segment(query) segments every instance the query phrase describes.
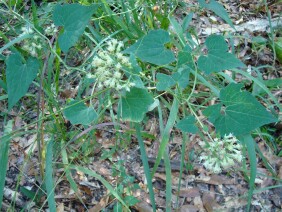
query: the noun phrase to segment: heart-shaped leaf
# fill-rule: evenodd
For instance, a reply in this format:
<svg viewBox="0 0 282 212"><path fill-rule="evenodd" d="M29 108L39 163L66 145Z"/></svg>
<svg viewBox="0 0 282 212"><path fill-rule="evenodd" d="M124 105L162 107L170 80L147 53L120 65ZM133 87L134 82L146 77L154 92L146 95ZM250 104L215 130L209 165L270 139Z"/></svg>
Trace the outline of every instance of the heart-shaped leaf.
<svg viewBox="0 0 282 212"><path fill-rule="evenodd" d="M168 32L161 29L157 30L153 30L151 31L146 35L140 39L134 44L124 51L124 53L132 53L137 57L142 60L142 61L151 63L157 65L163 65L168 64L174 61L175 59L174 55L172 51L165 48L164 45L165 44L171 41L170 40Z"/></svg>
<svg viewBox="0 0 282 212"><path fill-rule="evenodd" d="M213 72L218 72L226 69L230 69L238 67L245 67L245 65L238 59L232 54L227 52L228 48L227 44L222 36L216 35L212 35L207 38L205 43L208 49L208 55L206 56L200 56L198 60L198 65L199 69L203 71L207 74L209 74Z"/></svg>
<svg viewBox="0 0 282 212"><path fill-rule="evenodd" d="M92 106L88 107L87 107L84 103L77 100L73 100L66 106L68 107L64 110L64 114L67 120L68 119L73 125L77 124L88 125L92 122L96 120L98 116L96 112Z"/></svg>
<svg viewBox="0 0 282 212"><path fill-rule="evenodd" d="M143 84L142 80L139 75L139 74L142 70L140 66L138 64L136 60L136 57L132 54L130 55L130 59L131 67L129 68L125 68L126 72L125 74L130 81L130 82L134 83L134 87L141 88L145 88L144 84Z"/></svg>
<svg viewBox="0 0 282 212"><path fill-rule="evenodd" d="M6 75L8 94L8 108L11 109L19 100L19 99L25 95L30 85L36 76L39 68L39 63L37 59L29 57L26 63L22 63L22 59L19 53L18 53L10 55L6 61Z"/></svg>
<svg viewBox="0 0 282 212"><path fill-rule="evenodd" d="M213 123L217 130L222 136L226 134L233 133L235 136L244 135L261 126L270 123L275 122L278 120L261 105L251 93L244 91L240 90L243 85L239 84L231 83L220 91L220 97L221 103L216 105L211 106L204 110L204 115L208 117L211 122Z"/></svg>
<svg viewBox="0 0 282 212"><path fill-rule="evenodd" d="M156 87L158 91L163 91L168 89L176 84L178 84L181 89L182 89L186 88L189 83L190 68L186 66L183 66L183 68L179 68L177 72L173 73L172 75L168 75L161 73L157 73L156 78L158 82L157 83Z"/></svg>
<svg viewBox="0 0 282 212"><path fill-rule="evenodd" d="M183 68L179 68L177 72L172 75L172 77L178 84L181 89L185 89L188 86L189 82L190 68L186 66L181 67Z"/></svg>
<svg viewBox="0 0 282 212"><path fill-rule="evenodd" d="M72 47L75 44L84 31L86 26L88 23L92 15L96 10L99 6L94 4L90 6L85 6L78 4L69 4L63 5L57 4L53 12L53 20L56 26L63 26L64 28L64 32L60 35L58 39L59 45L63 52L67 52L71 46Z"/></svg>
<svg viewBox="0 0 282 212"><path fill-rule="evenodd" d="M180 51L178 54L177 63L177 67L179 68L184 65L191 67L193 70L194 68L194 63L191 53L192 49L191 51ZM187 48L190 48L188 45Z"/></svg>
<svg viewBox="0 0 282 212"><path fill-rule="evenodd" d="M185 117L177 123L176 127L182 131L182 132L191 133L196 133L198 132L198 128L195 124L195 117L191 115Z"/></svg>
<svg viewBox="0 0 282 212"><path fill-rule="evenodd" d="M157 83L156 87L158 91L163 91L167 89L176 84L175 80L172 77L172 76L160 73L157 73L156 78L158 82Z"/></svg>
<svg viewBox="0 0 282 212"><path fill-rule="evenodd" d="M130 92L126 92L125 96L122 97L119 102L119 110L123 119L135 122L139 122L143 120L145 114L149 109L149 107L154 101L152 97L148 92L147 90L134 87L130 89Z"/></svg>
<svg viewBox="0 0 282 212"><path fill-rule="evenodd" d="M222 5L214 0L210 0L207 4L205 0L198 0L199 4L203 7L208 9L212 11L217 15L223 19L225 21L233 28L234 28L234 26L228 15L228 13L227 13Z"/></svg>

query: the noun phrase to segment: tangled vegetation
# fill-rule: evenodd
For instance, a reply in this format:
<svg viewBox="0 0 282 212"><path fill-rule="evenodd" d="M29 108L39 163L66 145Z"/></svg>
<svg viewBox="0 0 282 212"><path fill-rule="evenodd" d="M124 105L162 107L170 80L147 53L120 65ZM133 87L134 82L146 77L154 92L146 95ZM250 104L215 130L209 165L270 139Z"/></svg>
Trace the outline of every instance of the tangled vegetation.
<svg viewBox="0 0 282 212"><path fill-rule="evenodd" d="M156 211L159 207L156 201L154 179L161 165L165 166L165 212L181 208L179 197L173 203L171 141L176 134L182 138L177 153L179 157L179 182L175 194L179 193L184 172L193 172L196 163L202 164L204 170L210 173L228 175L232 172L241 173L248 184L247 204L246 211L251 209L253 196L256 191L257 167L260 162L266 167L277 187L281 187L281 181L276 170L271 167L258 146L257 137L268 145L274 156L282 157L281 138L274 133L281 114L281 104L277 92L281 87L280 70L275 70L275 65L281 63L281 42L275 37L280 34L272 27L266 44L273 52L273 66L265 68L278 78L263 80L261 67L250 66L238 56L241 50L233 41L241 36L236 34L235 27L221 3L214 0L208 2L201 0L193 4L172 0L164 1L148 0L132 1L91 0L75 1L40 2L1 1L0 11L1 23L0 39L1 44L0 55L1 70L0 89L1 124L2 128L0 148L0 166L2 170L0 177L0 207L5 203L5 178L9 173L9 158L13 152L13 142L17 139L21 142L27 142L19 167L15 191L21 193L29 204L21 205L15 192L9 209L21 207L27 210L34 209L56 211L61 203L55 196L62 181L66 181L75 198L86 210L90 208L83 197L78 181L86 181L95 178L108 193L111 201L99 210L129 211L140 201L134 193L141 190L149 193L151 211ZM193 24L196 16L207 11L213 12L224 23L228 24L233 31L202 36L198 34ZM117 155L129 149L133 141L138 142L138 158L141 158L144 178L142 186L125 168L125 159L115 159ZM110 161L113 182L88 165L97 161ZM34 188L27 182L25 187L20 181L27 175L24 169L31 160L35 160ZM110 148L104 146L101 151L96 151L103 142L99 142L107 130L113 132L110 136L114 141ZM153 166L149 166L150 159L145 140L157 144ZM157 120L154 125L157 134L150 133L146 128L153 117ZM262 42L254 42L255 51L261 51ZM188 14L175 15L183 8L190 8ZM191 136L196 138L197 148L191 147ZM75 177L84 175L89 177L82 180ZM20 140L29 137L25 141Z"/></svg>

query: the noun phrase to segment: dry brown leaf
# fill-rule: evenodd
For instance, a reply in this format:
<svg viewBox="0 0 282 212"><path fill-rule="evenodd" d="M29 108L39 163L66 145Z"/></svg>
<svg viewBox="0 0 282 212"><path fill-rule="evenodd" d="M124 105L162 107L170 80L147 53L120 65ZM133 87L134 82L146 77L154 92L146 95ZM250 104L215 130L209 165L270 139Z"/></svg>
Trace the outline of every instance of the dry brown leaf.
<svg viewBox="0 0 282 212"><path fill-rule="evenodd" d="M282 179L282 162L279 167L278 176L279 179Z"/></svg>
<svg viewBox="0 0 282 212"><path fill-rule="evenodd" d="M158 125L158 121L157 119L153 117L154 118L149 119L147 125L146 123L145 128L144 130L150 134L154 135L156 137L158 134L158 130L159 126Z"/></svg>
<svg viewBox="0 0 282 212"><path fill-rule="evenodd" d="M25 125L25 124L22 119L21 116L16 116L14 119L14 130L20 129L21 127Z"/></svg>
<svg viewBox="0 0 282 212"><path fill-rule="evenodd" d="M223 184L228 185L228 184L230 185L235 184L234 180L224 176L218 175L213 175L209 176L199 175L196 179L197 182L201 182L213 185L219 185Z"/></svg>
<svg viewBox="0 0 282 212"><path fill-rule="evenodd" d="M198 208L193 205L184 205L180 208L180 212L197 212L198 210Z"/></svg>
<svg viewBox="0 0 282 212"><path fill-rule="evenodd" d="M179 197L184 197L191 198L195 197L200 196L200 192L199 188L195 187L196 188L190 188L180 189L179 193Z"/></svg>
<svg viewBox="0 0 282 212"><path fill-rule="evenodd" d="M137 212L149 212L153 211L152 207L146 202L143 201L138 203L133 207L137 210L139 211Z"/></svg>
<svg viewBox="0 0 282 212"><path fill-rule="evenodd" d="M207 212L212 212L213 210L214 204L215 206L215 201L214 197L210 194L208 193L204 193L202 199L204 207L205 208Z"/></svg>
<svg viewBox="0 0 282 212"><path fill-rule="evenodd" d="M34 152L37 146L38 145L34 145L35 141L36 143L37 135L33 135L29 137L28 141L20 141L25 143L23 144L25 145L22 145L25 150L24 151L26 155L31 154L29 153Z"/></svg>
<svg viewBox="0 0 282 212"><path fill-rule="evenodd" d="M155 197L156 204L160 207L165 208L166 207L166 203L165 199L158 196Z"/></svg>
<svg viewBox="0 0 282 212"><path fill-rule="evenodd" d="M4 187L3 194L3 196L11 202L15 202L17 206L24 207L25 203L22 199L23 199L22 195L18 192L6 187Z"/></svg>
<svg viewBox="0 0 282 212"><path fill-rule="evenodd" d="M115 141L116 143L115 139L110 139L102 138L102 139L98 141L102 146L104 149L108 149L113 147L114 145L115 147Z"/></svg>
<svg viewBox="0 0 282 212"><path fill-rule="evenodd" d="M155 177L163 180L166 181L166 175L161 173L157 173L156 172ZM172 184L174 185L178 185L179 179L179 178L172 175L171 177L172 179Z"/></svg>
<svg viewBox="0 0 282 212"><path fill-rule="evenodd" d="M182 144L183 142L183 138L180 136L174 136L171 143L174 144Z"/></svg>
<svg viewBox="0 0 282 212"><path fill-rule="evenodd" d="M111 171L111 170L106 167L105 166L101 161L97 161L93 164L92 168L94 171L103 176L106 178L110 178L112 176Z"/></svg>
<svg viewBox="0 0 282 212"><path fill-rule="evenodd" d="M260 142L258 145L259 148L262 153L269 163L273 166L280 166L282 163L282 158L277 156L266 146L264 142Z"/></svg>
<svg viewBox="0 0 282 212"><path fill-rule="evenodd" d="M225 202L223 206L219 205L215 205L214 208L214 210L223 211L230 211L227 209L238 209L240 207L247 205L247 200L245 197L244 199L242 198L238 199L233 196L229 196L225 198Z"/></svg>
<svg viewBox="0 0 282 212"><path fill-rule="evenodd" d="M194 205L197 207L200 212L204 212L205 211L204 208L203 203L201 197L195 197L193 203L194 201Z"/></svg>
<svg viewBox="0 0 282 212"><path fill-rule="evenodd" d="M57 212L64 212L65 211L64 206L63 202L62 204L61 202L57 207Z"/></svg>
<svg viewBox="0 0 282 212"><path fill-rule="evenodd" d="M88 195L92 195L92 192L90 188L86 186L83 186L79 185L79 189L84 192Z"/></svg>
<svg viewBox="0 0 282 212"><path fill-rule="evenodd" d="M100 211L106 207L108 205L109 201L109 195L105 195L107 196L102 197L98 204L88 210L90 212L95 212Z"/></svg>

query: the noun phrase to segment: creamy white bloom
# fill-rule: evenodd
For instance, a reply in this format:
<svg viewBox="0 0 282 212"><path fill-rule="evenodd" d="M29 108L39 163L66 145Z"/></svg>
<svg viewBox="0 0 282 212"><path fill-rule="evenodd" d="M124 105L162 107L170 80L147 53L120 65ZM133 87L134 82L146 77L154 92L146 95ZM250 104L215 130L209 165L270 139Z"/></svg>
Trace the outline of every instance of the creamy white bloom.
<svg viewBox="0 0 282 212"><path fill-rule="evenodd" d="M114 78L119 79L120 79L122 75L121 74L120 72L116 71L114 74Z"/></svg>
<svg viewBox="0 0 282 212"><path fill-rule="evenodd" d="M42 47L39 43L37 46L37 47L39 50L43 48Z"/></svg>
<svg viewBox="0 0 282 212"><path fill-rule="evenodd" d="M46 27L44 31L46 35L50 36L53 35L58 32L58 31L55 25L54 24L53 22L51 25Z"/></svg>
<svg viewBox="0 0 282 212"><path fill-rule="evenodd" d="M97 67L101 66L105 61L103 60L98 57L94 57L92 62L92 66Z"/></svg>
<svg viewBox="0 0 282 212"><path fill-rule="evenodd" d="M35 50L36 49L32 49L30 52L31 55L35 57L37 56L37 54Z"/></svg>
<svg viewBox="0 0 282 212"><path fill-rule="evenodd" d="M32 56L36 57L42 48L43 48L41 43L42 43L40 36L36 35L33 30L31 26L29 25L28 25L21 28L22 32L22 34L20 36L28 34L32 35L32 38L26 39L22 41L22 47L25 51L29 52Z"/></svg>
<svg viewBox="0 0 282 212"><path fill-rule="evenodd" d="M216 163L213 169L214 173L221 173L222 172L222 168L221 170L219 163Z"/></svg>
<svg viewBox="0 0 282 212"><path fill-rule="evenodd" d="M109 87L118 90L124 89L128 91L130 90L130 87L134 86L134 83L130 83L128 80L124 80L124 68L132 66L131 65L128 57L124 55L120 52L122 47L123 47L123 43L115 39L112 39L107 41L106 45L105 50L98 50L96 57L95 55L91 64L93 68L93 74L97 81L98 88Z"/></svg>
<svg viewBox="0 0 282 212"><path fill-rule="evenodd" d="M22 32L22 34L32 34L34 32L32 28L29 26L25 26L21 28Z"/></svg>
<svg viewBox="0 0 282 212"><path fill-rule="evenodd" d="M121 59L121 63L126 64L124 65L129 65L129 58L128 57L124 57Z"/></svg>
<svg viewBox="0 0 282 212"><path fill-rule="evenodd" d="M114 52L115 51L115 47L112 45L110 46L108 46L107 49L109 52Z"/></svg>
<svg viewBox="0 0 282 212"><path fill-rule="evenodd" d="M122 68L122 65L118 62L116 66L116 69L119 70Z"/></svg>
<svg viewBox="0 0 282 212"><path fill-rule="evenodd" d="M199 144L203 149L204 150L201 154L198 161L203 162L204 167L209 170L215 172L213 173L218 173L222 172L222 170L230 168L234 166L235 165L235 161L240 162L243 160L243 156L241 151L242 147L237 138L231 134L227 135L225 135L222 139L216 138L212 141L208 143L210 145L206 145L205 142L201 141L200 140Z"/></svg>
<svg viewBox="0 0 282 212"><path fill-rule="evenodd" d="M119 52L115 54L117 55L116 56L118 60L122 60L123 56L123 54Z"/></svg>
<svg viewBox="0 0 282 212"><path fill-rule="evenodd" d="M113 88L115 87L116 82L113 78L110 82L110 87Z"/></svg>
<svg viewBox="0 0 282 212"><path fill-rule="evenodd" d="M124 47L124 46L123 42L119 42L117 48L117 50L115 51L120 52L122 50L120 49Z"/></svg>

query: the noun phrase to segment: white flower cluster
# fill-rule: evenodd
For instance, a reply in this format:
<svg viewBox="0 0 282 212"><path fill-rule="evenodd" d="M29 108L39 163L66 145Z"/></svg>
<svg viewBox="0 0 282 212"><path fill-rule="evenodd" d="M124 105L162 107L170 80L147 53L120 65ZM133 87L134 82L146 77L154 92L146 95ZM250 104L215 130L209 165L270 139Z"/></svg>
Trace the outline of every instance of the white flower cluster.
<svg viewBox="0 0 282 212"><path fill-rule="evenodd" d="M31 42L29 39L24 40L22 48L27 51L33 56L36 57L37 55L38 50L41 50L42 48L41 42L40 41L40 37L34 34ZM30 26L26 26L21 28L22 32L21 36L22 35L27 34L33 34L34 32Z"/></svg>
<svg viewBox="0 0 282 212"><path fill-rule="evenodd" d="M33 30L31 27L31 26L28 25L21 28L22 33L21 34L21 35L28 34L33 34L34 31Z"/></svg>
<svg viewBox="0 0 282 212"><path fill-rule="evenodd" d="M34 35L34 31L30 25L28 25L21 28L22 33L20 34L22 35L29 34L33 35L32 38L33 39L25 39L23 42L23 49L30 53L31 55L35 57L38 55L38 51L42 49L42 47L41 43L43 43L39 36L35 34ZM52 35L58 31L55 25L54 24L50 24L52 25L46 27L44 31L45 35Z"/></svg>
<svg viewBox="0 0 282 212"><path fill-rule="evenodd" d="M117 90L126 89L128 92L130 89L130 87L134 86L134 83L130 82L127 80L123 80L123 67L130 67L131 65L129 61L129 58L121 53L121 49L124 45L123 42L115 40L117 39L112 39L107 42L107 46L105 50L99 50L97 54L93 59L92 64L93 69L94 67L94 77L97 81L98 88L108 87L113 88Z"/></svg>
<svg viewBox="0 0 282 212"><path fill-rule="evenodd" d="M231 134L227 135L226 135L221 139L215 138L213 141L208 143L210 145L208 145L204 142L203 141L199 142L200 145L204 150L199 159L200 161L204 161L203 164L205 168L216 173L221 173L223 169L224 170L230 168L235 165L235 161L241 162L243 158L242 151L241 153L242 146L239 142L237 138Z"/></svg>
<svg viewBox="0 0 282 212"><path fill-rule="evenodd" d="M46 27L44 31L46 35L51 36L58 32L58 31L55 25L52 23L51 25Z"/></svg>
<svg viewBox="0 0 282 212"><path fill-rule="evenodd" d="M22 45L23 49L24 49L30 53L33 57L36 57L37 55L37 50L43 49L42 48L41 44L40 44L37 42L24 42L23 47Z"/></svg>

